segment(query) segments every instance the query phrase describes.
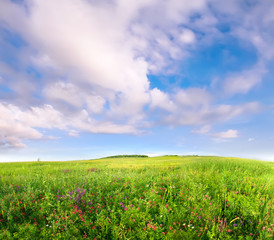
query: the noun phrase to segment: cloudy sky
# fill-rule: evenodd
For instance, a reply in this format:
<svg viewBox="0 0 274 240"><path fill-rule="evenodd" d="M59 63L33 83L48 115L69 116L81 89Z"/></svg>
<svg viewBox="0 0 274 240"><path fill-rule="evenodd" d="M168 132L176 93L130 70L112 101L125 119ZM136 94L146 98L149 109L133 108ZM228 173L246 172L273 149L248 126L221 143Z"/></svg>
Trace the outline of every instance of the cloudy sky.
<svg viewBox="0 0 274 240"><path fill-rule="evenodd" d="M274 0L180 0L35 0L0 0L0 161L56 160L86 159L117 154L189 154L234 156L274 160L274 16Z"/></svg>

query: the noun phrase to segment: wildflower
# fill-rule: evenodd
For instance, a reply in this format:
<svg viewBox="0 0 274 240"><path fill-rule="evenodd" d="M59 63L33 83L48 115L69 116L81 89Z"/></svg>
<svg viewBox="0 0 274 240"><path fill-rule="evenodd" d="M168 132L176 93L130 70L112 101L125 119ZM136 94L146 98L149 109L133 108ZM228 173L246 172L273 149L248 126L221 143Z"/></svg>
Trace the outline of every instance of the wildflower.
<svg viewBox="0 0 274 240"><path fill-rule="evenodd" d="M265 226L264 227L263 225L262 230L265 230Z"/></svg>
<svg viewBox="0 0 274 240"><path fill-rule="evenodd" d="M167 208L169 205L170 204L166 204L165 207Z"/></svg>
<svg viewBox="0 0 274 240"><path fill-rule="evenodd" d="M271 232L271 228L268 228L268 231Z"/></svg>
<svg viewBox="0 0 274 240"><path fill-rule="evenodd" d="M230 228L229 230L228 228L227 232L231 232Z"/></svg>

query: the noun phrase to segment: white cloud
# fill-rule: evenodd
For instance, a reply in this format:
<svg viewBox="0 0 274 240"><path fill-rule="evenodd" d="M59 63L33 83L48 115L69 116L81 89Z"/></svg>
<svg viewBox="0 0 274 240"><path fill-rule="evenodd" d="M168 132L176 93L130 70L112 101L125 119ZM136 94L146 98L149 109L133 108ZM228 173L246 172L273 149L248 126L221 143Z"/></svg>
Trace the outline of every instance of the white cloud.
<svg viewBox="0 0 274 240"><path fill-rule="evenodd" d="M255 140L255 138L248 138L248 142L251 142Z"/></svg>
<svg viewBox="0 0 274 240"><path fill-rule="evenodd" d="M87 109L90 113L99 114L103 112L106 101L104 98L94 93L84 89L75 85L71 83L66 83L62 81L57 81L45 87L44 92L44 96L55 103L63 103L68 104L79 109L79 108L83 108L86 104Z"/></svg>
<svg viewBox="0 0 274 240"><path fill-rule="evenodd" d="M35 128L44 129L57 129L65 131L71 136L75 137L79 136L80 131L95 133L107 133L115 134L124 133L137 134L141 133L134 126L117 124L105 121L99 122L91 118L86 110L82 110L76 114L71 114L65 115L52 107L51 105L45 105L41 107L31 107L30 109L22 110L16 105L0 103L0 127L1 131L0 136L0 148L14 148L25 147L23 141L28 139L32 140L43 139L56 139L56 136L46 136L44 132L39 131Z"/></svg>
<svg viewBox="0 0 274 240"><path fill-rule="evenodd" d="M261 106L256 102L251 102L249 103L235 106L231 105L206 106L198 108L181 107L180 110L171 114L166 116L163 121L168 124L175 125L209 125L217 123L223 123L228 121L238 116L250 114L258 112Z"/></svg>
<svg viewBox="0 0 274 240"><path fill-rule="evenodd" d="M174 100L179 106L195 108L195 107L199 107L209 105L211 101L211 97L209 93L204 89L196 88L190 88L183 90L184 89L179 89L174 96Z"/></svg>
<svg viewBox="0 0 274 240"><path fill-rule="evenodd" d="M179 38L182 43L191 44L189 43L194 43L196 39L195 36L195 34L193 33L194 32L188 29L183 29L179 37Z"/></svg>
<svg viewBox="0 0 274 240"><path fill-rule="evenodd" d="M193 133L200 134L206 134L211 130L211 126L209 125L205 125L200 128L192 131Z"/></svg>
<svg viewBox="0 0 274 240"><path fill-rule="evenodd" d="M36 130L29 126L24 124L23 122L20 122L19 117L21 113L20 109L12 105L5 105L0 103L0 130L1 128L0 135L0 148L18 148L25 147L25 144L22 143L21 140L26 139L33 139L37 140L42 138L42 134Z"/></svg>
<svg viewBox="0 0 274 240"><path fill-rule="evenodd" d="M253 69L248 70L244 70L244 71L240 73L236 73L232 74L224 80L223 88L225 93L231 95L239 93L244 94L248 93L248 92L262 81L262 78L266 71L265 67L261 64L257 64Z"/></svg>
<svg viewBox="0 0 274 240"><path fill-rule="evenodd" d="M238 136L238 132L239 131L230 129L224 132L221 132L213 134L212 135L212 136L217 138L226 139L237 138Z"/></svg>
<svg viewBox="0 0 274 240"><path fill-rule="evenodd" d="M74 85L70 83L65 83L61 81L58 81L48 86L44 89L44 95L48 98L54 100L58 100L63 101L76 107L81 107L82 103L81 96L79 89Z"/></svg>
<svg viewBox="0 0 274 240"><path fill-rule="evenodd" d="M155 88L151 90L151 108L161 108L168 111L175 111L176 109L176 107L173 102L167 94L156 88Z"/></svg>
<svg viewBox="0 0 274 240"><path fill-rule="evenodd" d="M265 0L267 4L259 4L253 11L245 13L236 0L223 3L213 0L176 1L150 0L133 1L119 0L111 1L61 0L57 1L51 0L44 1L26 0L19 4L9 1L0 1L0 18L1 26L20 35L27 44L21 50L17 49L13 55L24 64L17 74L11 67L1 63L0 68L1 75L0 81L5 83L17 97L17 101L9 99L11 104L1 104L2 110L9 114L1 120L3 132L11 134L9 138L3 135L0 140L3 144L22 148L24 139L40 139L44 136L36 128L65 130L71 136L78 136L82 130L94 133L128 133L139 134L143 126L150 126L146 122L150 115L160 111L158 122L171 125L204 125L194 133L206 134L210 129L207 125L227 121L242 114L255 113L259 108L259 104L255 102L237 105L214 104L214 96L205 88L196 87L184 89L180 88L164 90L153 88L147 77L148 74L169 73L176 70L185 58L191 56L194 50L212 44L214 39L220 39L225 35L217 29L216 24L229 22L234 27L230 34L255 46L259 53L260 61L253 69L229 75L224 81L221 89L228 95L239 93L245 94L260 83L265 72L266 61L274 56L272 36L265 30L273 25L273 7L268 7L272 1ZM40 78L31 77L26 71L28 66L33 66L44 76ZM213 8L224 14L214 16ZM17 130L15 131L7 127L7 122ZM229 21L225 16L232 16ZM2 75L9 76L9 81ZM233 13L238 12L235 19ZM27 127L23 131L22 126Z"/></svg>
<svg viewBox="0 0 274 240"><path fill-rule="evenodd" d="M69 136L74 137L79 137L80 136L79 131L74 130L70 130L68 133Z"/></svg>

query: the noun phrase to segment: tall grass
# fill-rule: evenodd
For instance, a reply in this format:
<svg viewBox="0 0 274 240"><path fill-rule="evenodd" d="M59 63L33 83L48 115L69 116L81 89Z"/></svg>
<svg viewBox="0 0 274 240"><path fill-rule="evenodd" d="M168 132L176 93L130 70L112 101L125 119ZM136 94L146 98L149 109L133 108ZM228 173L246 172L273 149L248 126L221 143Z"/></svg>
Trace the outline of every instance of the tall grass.
<svg viewBox="0 0 274 240"><path fill-rule="evenodd" d="M165 156L152 158L116 158L85 161L17 163L6 163L0 164L0 239L79 239L83 238L92 239L273 239L273 163L234 158L186 156Z"/></svg>

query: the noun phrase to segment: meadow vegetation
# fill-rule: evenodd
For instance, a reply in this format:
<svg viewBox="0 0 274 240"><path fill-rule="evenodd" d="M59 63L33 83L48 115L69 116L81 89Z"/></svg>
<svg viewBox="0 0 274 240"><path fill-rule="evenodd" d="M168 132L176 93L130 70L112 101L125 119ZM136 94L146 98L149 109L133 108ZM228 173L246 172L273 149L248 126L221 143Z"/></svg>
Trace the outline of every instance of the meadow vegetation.
<svg viewBox="0 0 274 240"><path fill-rule="evenodd" d="M273 162L267 162L244 159L232 158L188 156L136 157L131 156L82 161L57 162L0 163L0 239L154 239L273 239Z"/></svg>

